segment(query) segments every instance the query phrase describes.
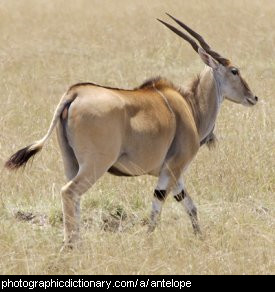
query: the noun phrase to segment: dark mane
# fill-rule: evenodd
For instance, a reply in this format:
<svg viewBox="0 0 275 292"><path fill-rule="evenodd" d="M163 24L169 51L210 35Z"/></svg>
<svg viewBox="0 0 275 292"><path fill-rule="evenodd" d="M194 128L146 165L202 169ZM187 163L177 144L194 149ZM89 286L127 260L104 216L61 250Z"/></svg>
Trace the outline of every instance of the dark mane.
<svg viewBox="0 0 275 292"><path fill-rule="evenodd" d="M181 93L181 90L179 86L177 86L173 83L167 79L159 76L158 77L154 77L146 80L139 86L135 88L135 90L142 89L149 89L154 88L161 89L167 87L171 88Z"/></svg>
<svg viewBox="0 0 275 292"><path fill-rule="evenodd" d="M156 84L162 80L162 79L164 79L159 76L151 78L150 78L146 80L139 86L135 88L135 90L139 89L152 88Z"/></svg>

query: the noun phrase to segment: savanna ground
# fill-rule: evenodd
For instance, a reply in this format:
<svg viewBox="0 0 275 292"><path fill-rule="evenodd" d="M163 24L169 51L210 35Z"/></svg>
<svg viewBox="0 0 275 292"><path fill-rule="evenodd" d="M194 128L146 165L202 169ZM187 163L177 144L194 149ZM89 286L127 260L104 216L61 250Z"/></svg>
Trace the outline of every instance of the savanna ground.
<svg viewBox="0 0 275 292"><path fill-rule="evenodd" d="M275 1L217 1L149 1L21 0L1 1L0 3L0 97L1 105L0 112L1 130L0 134L1 166L10 154L44 135L60 98L69 85L82 81L90 81L104 85L127 88L135 87L149 77L163 75L179 84L186 82L203 68L202 63L191 47L158 23L154 18L163 16L166 11L180 18L204 35L214 48L236 63L260 100L257 106L249 108L227 102L223 104L215 130L220 141L213 152L203 146L186 175L186 185L198 208L204 241L194 237L189 220L181 206L169 196L164 207L161 224L150 238L146 232L156 178L145 176L134 178L117 178L106 173L82 199L82 245L80 249L66 253L59 253L63 238L61 203L59 191L65 181L62 162L55 136L24 172L9 173L2 166L0 189L0 274L230 274L275 274L274 193L275 171L274 163L275 21Z"/></svg>

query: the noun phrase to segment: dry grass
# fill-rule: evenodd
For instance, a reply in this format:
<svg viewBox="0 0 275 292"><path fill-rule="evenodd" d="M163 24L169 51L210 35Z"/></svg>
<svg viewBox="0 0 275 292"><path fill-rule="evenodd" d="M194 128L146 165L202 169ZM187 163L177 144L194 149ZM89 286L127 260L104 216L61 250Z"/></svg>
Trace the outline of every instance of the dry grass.
<svg viewBox="0 0 275 292"><path fill-rule="evenodd" d="M193 235L191 225L181 206L169 198L164 208L161 224L152 237L148 238L145 225L150 208L156 178L144 177L119 179L107 174L84 196L82 206L82 232L83 240L81 249L65 254L59 254L62 238L61 205L59 191L64 182L63 170L56 139L53 139L25 172L9 173L2 168L0 191L0 274L7 274L233 274L275 274L274 195L275 168L274 163L274 134L275 50L275 2L258 0L208 1L153 1L51 0L0 1L0 46L1 130L0 134L1 164L14 151L44 135L60 97L70 84L81 81L91 81L111 86L131 88L136 86L149 76L163 75L181 84L201 70L203 65L190 47L155 21L167 11L183 19L204 35L214 47L225 55L237 61L250 85L261 99L258 105L252 109L225 102L217 123L219 142L218 148L211 152L203 147L189 170L186 181L190 193L197 204L205 238L202 242Z"/></svg>

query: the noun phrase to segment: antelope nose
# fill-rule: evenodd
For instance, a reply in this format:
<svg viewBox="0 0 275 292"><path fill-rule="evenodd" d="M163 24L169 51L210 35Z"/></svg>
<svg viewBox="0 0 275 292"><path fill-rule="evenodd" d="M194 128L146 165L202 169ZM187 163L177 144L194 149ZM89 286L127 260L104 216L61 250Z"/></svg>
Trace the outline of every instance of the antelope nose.
<svg viewBox="0 0 275 292"><path fill-rule="evenodd" d="M255 97L255 101L257 102L258 101L258 97L256 95Z"/></svg>

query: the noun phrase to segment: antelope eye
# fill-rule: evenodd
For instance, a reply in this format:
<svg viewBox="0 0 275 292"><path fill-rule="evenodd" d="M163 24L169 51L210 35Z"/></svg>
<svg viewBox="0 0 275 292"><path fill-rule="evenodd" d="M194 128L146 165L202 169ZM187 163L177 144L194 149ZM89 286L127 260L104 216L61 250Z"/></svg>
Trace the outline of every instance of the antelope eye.
<svg viewBox="0 0 275 292"><path fill-rule="evenodd" d="M231 71L233 75L238 75L238 69L234 68L232 68Z"/></svg>

